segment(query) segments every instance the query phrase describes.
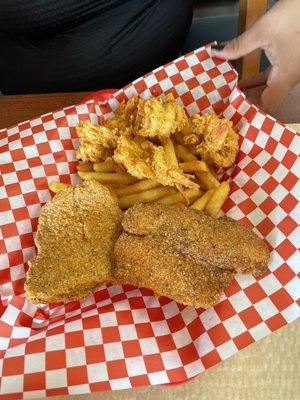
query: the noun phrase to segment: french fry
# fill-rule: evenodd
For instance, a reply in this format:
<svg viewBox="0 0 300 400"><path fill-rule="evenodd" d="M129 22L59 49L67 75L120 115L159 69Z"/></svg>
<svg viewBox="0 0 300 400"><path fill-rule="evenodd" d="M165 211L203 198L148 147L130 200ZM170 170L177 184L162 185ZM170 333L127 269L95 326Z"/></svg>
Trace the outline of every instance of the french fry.
<svg viewBox="0 0 300 400"><path fill-rule="evenodd" d="M142 203L150 203L155 201L162 197L172 194L176 193L175 189L174 189L170 187L166 187L160 186L162 187L159 187L144 191L120 197L119 198L119 205L121 209L125 209L135 204Z"/></svg>
<svg viewBox="0 0 300 400"><path fill-rule="evenodd" d="M206 192L190 206L190 208L202 211L204 210L213 193L215 189L211 189Z"/></svg>
<svg viewBox="0 0 300 400"><path fill-rule="evenodd" d="M168 159L171 165L175 167L178 167L178 163L174 147L172 140L168 137L164 137L160 139Z"/></svg>
<svg viewBox="0 0 300 400"><path fill-rule="evenodd" d="M168 195L157 200L155 203L160 204L172 205L177 203L184 202L186 203L186 200L191 201L189 200L193 200L201 195L202 192L198 189L193 188L191 189L186 189L184 192L184 196L183 194L179 192L172 194Z"/></svg>
<svg viewBox="0 0 300 400"><path fill-rule="evenodd" d="M198 161L193 161L183 162L178 164L180 169L185 172L191 173L195 172L199 172L208 171L208 167L206 163L204 161L200 161L196 160Z"/></svg>
<svg viewBox="0 0 300 400"><path fill-rule="evenodd" d="M93 163L89 162L81 164L78 164L76 168L77 168L78 171L82 171L85 172L89 171L93 171Z"/></svg>
<svg viewBox="0 0 300 400"><path fill-rule="evenodd" d="M52 182L50 183L49 184L49 188L52 192L57 193L62 190L73 185L65 183L59 182Z"/></svg>
<svg viewBox="0 0 300 400"><path fill-rule="evenodd" d="M132 194L155 188L161 185L159 183L149 179L145 179L123 188L118 189L117 192L118 196L123 196Z"/></svg>
<svg viewBox="0 0 300 400"><path fill-rule="evenodd" d="M205 212L210 215L216 217L229 195L230 187L228 182L222 182L214 191L205 208Z"/></svg>
<svg viewBox="0 0 300 400"><path fill-rule="evenodd" d="M218 181L212 174L209 170L208 168L207 171L199 172L195 172L195 174L199 179L201 183L202 184L208 189L210 189L219 186L220 183ZM188 149L181 145L177 145L175 148L176 154L178 158L184 162L198 161L197 157L191 153ZM202 162L206 164L204 160Z"/></svg>
<svg viewBox="0 0 300 400"><path fill-rule="evenodd" d="M96 172L113 172L115 171L113 167L107 163L105 162L101 162L97 163L94 163L93 166L93 170Z"/></svg>
<svg viewBox="0 0 300 400"><path fill-rule="evenodd" d="M78 171L79 176L84 180L96 180L104 184L114 183L123 184L130 184L136 182L137 180L136 178L126 173L116 173L94 172L86 172Z"/></svg>

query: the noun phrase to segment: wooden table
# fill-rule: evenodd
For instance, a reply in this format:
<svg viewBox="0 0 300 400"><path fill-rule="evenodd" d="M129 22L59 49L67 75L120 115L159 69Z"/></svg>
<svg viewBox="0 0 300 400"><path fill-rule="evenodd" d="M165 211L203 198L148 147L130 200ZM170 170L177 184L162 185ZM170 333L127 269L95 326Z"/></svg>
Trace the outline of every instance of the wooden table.
<svg viewBox="0 0 300 400"><path fill-rule="evenodd" d="M187 383L173 386L156 386L113 392L106 392L94 394L73 396L72 400L108 399L113 400L145 399L150 400L188 400L211 400L215 399L234 400L297 400L300 396L300 381L299 377L300 363L300 342L299 338L300 320L290 325L281 329L273 334L250 346L228 360L219 364ZM53 111L62 107L78 103L88 93L66 93L64 94L30 95L22 96L0 96L0 128L6 127L49 111ZM59 400L69 398L69 396L55 397ZM284 108L279 111L284 116ZM300 132L300 124L296 127Z"/></svg>

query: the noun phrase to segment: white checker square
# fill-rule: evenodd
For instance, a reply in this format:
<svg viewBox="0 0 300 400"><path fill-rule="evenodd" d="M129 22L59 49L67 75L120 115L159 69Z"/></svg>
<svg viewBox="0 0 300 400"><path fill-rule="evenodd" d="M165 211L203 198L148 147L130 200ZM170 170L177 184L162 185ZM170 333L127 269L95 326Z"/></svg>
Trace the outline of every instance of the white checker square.
<svg viewBox="0 0 300 400"><path fill-rule="evenodd" d="M259 187L250 197L253 202L257 205L259 205L265 200L268 195L266 193L263 189Z"/></svg>
<svg viewBox="0 0 300 400"><path fill-rule="evenodd" d="M127 300L122 300L114 303L114 308L116 312L119 311L130 310L130 308L128 300L126 299Z"/></svg>
<svg viewBox="0 0 300 400"><path fill-rule="evenodd" d="M112 390L128 389L132 387L131 383L129 379L130 378L123 378L119 379L116 379L110 380L110 385Z"/></svg>
<svg viewBox="0 0 300 400"><path fill-rule="evenodd" d="M54 120L50 120L50 121L43 122L44 130L46 131L51 129L55 129L56 127L55 121ZM37 138L40 135L36 135Z"/></svg>
<svg viewBox="0 0 300 400"><path fill-rule="evenodd" d="M38 353L34 354L27 354L25 355L24 366L24 373L32 373L45 371L45 353Z"/></svg>
<svg viewBox="0 0 300 400"><path fill-rule="evenodd" d="M20 139L15 140L11 141L9 143L9 149L10 151L22 148L23 147Z"/></svg>
<svg viewBox="0 0 300 400"><path fill-rule="evenodd" d="M256 310L263 320L266 320L272 317L278 313L278 311L277 309L269 298L265 298L254 304L254 306Z"/></svg>
<svg viewBox="0 0 300 400"><path fill-rule="evenodd" d="M16 172L12 171L14 172L6 173L2 175L4 184L7 185L18 182L19 180L17 175Z"/></svg>
<svg viewBox="0 0 300 400"><path fill-rule="evenodd" d="M276 148L273 153L273 157L280 162L281 162L285 155L287 150L285 146L284 146L280 143L279 142Z"/></svg>
<svg viewBox="0 0 300 400"><path fill-rule="evenodd" d="M10 338L8 338L0 337L0 350L6 350L8 347L10 340ZM2 291L1 292L2 294Z"/></svg>
<svg viewBox="0 0 300 400"><path fill-rule="evenodd" d="M295 134L289 146L289 149L294 152L294 153L298 155L299 154L300 140L300 136Z"/></svg>
<svg viewBox="0 0 300 400"><path fill-rule="evenodd" d="M122 344L121 342L116 342L114 343L108 343L104 345L105 356L107 361L117 360L122 359L124 358L124 354Z"/></svg>
<svg viewBox="0 0 300 400"><path fill-rule="evenodd" d="M56 369L58 370L46 371L46 388L48 389L66 387L67 385L67 376L66 369Z"/></svg>
<svg viewBox="0 0 300 400"><path fill-rule="evenodd" d="M8 283L2 284L0 286L0 290L1 296L3 296L4 297L13 295L14 293L13 287L11 282L6 282Z"/></svg>
<svg viewBox="0 0 300 400"><path fill-rule="evenodd" d="M238 336L243 333L247 330L243 322L238 315L234 315L223 322L224 326L231 338Z"/></svg>
<svg viewBox="0 0 300 400"><path fill-rule="evenodd" d="M29 180L22 181L19 183L23 194L27 193L34 192L36 191L36 188L33 180L29 179Z"/></svg>
<svg viewBox="0 0 300 400"><path fill-rule="evenodd" d="M26 159L24 160L14 161L14 167L16 171L25 170L23 169L28 169L28 163Z"/></svg>
<svg viewBox="0 0 300 400"><path fill-rule="evenodd" d="M87 365L87 369L88 379L89 383L99 382L100 381L108 381L107 364L104 362L100 362L102 363L89 364Z"/></svg>
<svg viewBox="0 0 300 400"><path fill-rule="evenodd" d="M174 317L174 316L179 314L179 309L177 303L174 301L170 301L170 302L162 306L163 312L166 319L168 319Z"/></svg>
<svg viewBox="0 0 300 400"><path fill-rule="evenodd" d="M7 210L9 211L0 212L0 217L1 225L4 225L9 224L14 222L15 220L14 216L11 210Z"/></svg>
<svg viewBox="0 0 300 400"><path fill-rule="evenodd" d="M241 170L237 175L235 178L235 182L239 187L243 187L249 180L249 176L243 171Z"/></svg>
<svg viewBox="0 0 300 400"><path fill-rule="evenodd" d="M231 304L234 308L237 313L238 313L246 309L251 306L251 302L250 301L243 291L241 291L229 297L230 302Z"/></svg>
<svg viewBox="0 0 300 400"><path fill-rule="evenodd" d="M84 332L84 342L86 346L91 345L95 345L102 344L103 342L101 330L102 329L96 328L92 329L84 329L83 334Z"/></svg>
<svg viewBox="0 0 300 400"><path fill-rule="evenodd" d="M160 304L157 298L151 295L149 297L148 295L143 297L144 302L147 309L151 309L160 307Z"/></svg>
<svg viewBox="0 0 300 400"><path fill-rule="evenodd" d="M195 65L199 64L199 60L195 54L190 54L192 55L187 56L185 59L188 65L191 67Z"/></svg>
<svg viewBox="0 0 300 400"><path fill-rule="evenodd" d="M201 98L205 95L205 93L201 87L197 87L191 90L190 91L191 94L195 100L195 101Z"/></svg>
<svg viewBox="0 0 300 400"><path fill-rule="evenodd" d="M201 360L202 359L199 359L189 364L185 365L185 371L188 379L194 377L205 370L205 369Z"/></svg>
<svg viewBox="0 0 300 400"><path fill-rule="evenodd" d="M22 375L14 375L12 376L4 376L1 378L1 382L0 393L2 395L14 393L23 392L23 384L24 376Z"/></svg>
<svg viewBox="0 0 300 400"><path fill-rule="evenodd" d="M82 320L80 319L69 322L66 322L65 325L65 332L71 332L78 331L83 329ZM68 317L71 318L69 317L74 316L70 313L68 313ZM75 310L75 313L78 314L78 311L80 310Z"/></svg>
<svg viewBox="0 0 300 400"><path fill-rule="evenodd" d="M217 347L218 354L219 354L222 360L224 360L236 353L238 350L235 344L232 340L231 340L224 343Z"/></svg>
<svg viewBox="0 0 300 400"><path fill-rule="evenodd" d="M65 349L65 335L63 334L56 334L58 335L54 335L46 337L46 351L63 350Z"/></svg>
<svg viewBox="0 0 300 400"><path fill-rule="evenodd" d="M17 195L9 198L10 205L11 209L15 209L17 208L24 207L25 205L25 203L23 195ZM21 182L20 185L22 188Z"/></svg>
<svg viewBox="0 0 300 400"><path fill-rule="evenodd" d="M155 385L159 384L168 383L169 381L169 379L166 372L164 371L159 371L161 372L157 372L149 373L148 376L149 380L151 385Z"/></svg>
<svg viewBox="0 0 300 400"><path fill-rule="evenodd" d="M9 348L6 350L5 357L6 358L14 357L19 356L23 356L25 353L25 344L23 344L15 347Z"/></svg>
<svg viewBox="0 0 300 400"><path fill-rule="evenodd" d="M42 121L40 117L38 117L34 119L29 121L31 127L34 127L39 125L42 124Z"/></svg>
<svg viewBox="0 0 300 400"><path fill-rule="evenodd" d="M265 119L265 117L262 113L258 112L257 112L252 121L251 124L255 127L259 129L261 129L263 123Z"/></svg>
<svg viewBox="0 0 300 400"><path fill-rule="evenodd" d="M238 189L230 195L230 198L235 202L233 203L238 204L242 202L250 196L245 195L247 194L241 189Z"/></svg>
<svg viewBox="0 0 300 400"><path fill-rule="evenodd" d="M185 307L181 312L182 319L184 320L185 325L187 325L189 324L197 318L198 318L198 315L194 307L188 306L190 307Z"/></svg>
<svg viewBox="0 0 300 400"><path fill-rule="evenodd" d="M32 146L27 146L23 148L25 155L25 156L27 159L30 158L39 157L39 154L36 146L34 145L30 145Z"/></svg>
<svg viewBox="0 0 300 400"><path fill-rule="evenodd" d="M188 68L186 69L182 71L181 72L182 77L183 75L184 80L186 80L190 79L194 77L194 74L190 68Z"/></svg>
<svg viewBox="0 0 300 400"><path fill-rule="evenodd" d="M285 290L287 291L294 301L295 301L299 300L300 296L300 281L299 277L296 276L288 282L285 286Z"/></svg>
<svg viewBox="0 0 300 400"><path fill-rule="evenodd" d="M257 145L258 145L262 148L265 148L267 141L268 143L269 135L262 131L259 131L255 141Z"/></svg>
<svg viewBox="0 0 300 400"><path fill-rule="evenodd" d="M207 330L219 324L220 322L220 320L217 314L212 307L211 309L207 309L202 312L199 317L205 329Z"/></svg>
<svg viewBox="0 0 300 400"><path fill-rule="evenodd" d="M296 251L287 261L287 263L291 269L292 269L295 274L299 274L300 272L300 252L298 251Z"/></svg>
<svg viewBox="0 0 300 400"><path fill-rule="evenodd" d="M280 182L285 178L288 173L288 169L282 164L279 164L275 171L273 172L272 177L279 182Z"/></svg>
<svg viewBox="0 0 300 400"><path fill-rule="evenodd" d="M142 356L137 356L139 357L134 357L126 358L125 360L127 371L129 376L135 376L140 375L147 374L147 371L145 365L144 360Z"/></svg>
<svg viewBox="0 0 300 400"><path fill-rule="evenodd" d="M194 342L194 344L198 352L199 356L200 357L201 357L213 350L215 347L212 342L207 332L204 332L203 334L198 337Z"/></svg>
<svg viewBox="0 0 300 400"><path fill-rule="evenodd" d="M187 345L191 343L192 341L190 334L187 328L185 326L184 328L172 334L173 339L175 344L177 348L180 348Z"/></svg>
<svg viewBox="0 0 300 400"><path fill-rule="evenodd" d="M140 323L150 322L149 321L149 316L146 310L142 309L136 309L138 310L133 309L132 312L133 320L135 324Z"/></svg>
<svg viewBox="0 0 300 400"><path fill-rule="evenodd" d="M43 398L47 397L46 396L46 391L44 390L35 390L33 391L27 391L22 394L24 399Z"/></svg>
<svg viewBox="0 0 300 400"><path fill-rule="evenodd" d="M1 321L9 325L9 326L14 325L18 317L19 317L20 311L16 308L10 304L9 304L4 312L1 317Z"/></svg>
<svg viewBox="0 0 300 400"><path fill-rule="evenodd" d="M174 350L170 351L163 352L161 353L161 357L163 361L164 367L166 369L170 369L177 368L182 366L182 362L179 356L178 351Z"/></svg>
<svg viewBox="0 0 300 400"><path fill-rule="evenodd" d="M253 275L252 275L239 274L235 275L235 278L238 283L242 289L244 289L248 287L254 283L256 282L256 280L253 276Z"/></svg>
<svg viewBox="0 0 300 400"><path fill-rule="evenodd" d="M288 237L289 241L299 250L300 246L300 228L299 226L295 228L294 231L291 232Z"/></svg>
<svg viewBox="0 0 300 400"><path fill-rule="evenodd" d="M262 167L271 157L271 155L264 150L260 150L262 151L254 158L254 160L258 165Z"/></svg>
<svg viewBox="0 0 300 400"><path fill-rule="evenodd" d="M287 215L287 214L280 206L276 206L269 214L268 216L270 220L275 224L273 225L278 225Z"/></svg>
<svg viewBox="0 0 300 400"><path fill-rule="evenodd" d="M282 136L282 134L285 128L279 124L275 123L272 129L270 136L274 138L274 139L279 141Z"/></svg>
<svg viewBox="0 0 300 400"><path fill-rule="evenodd" d="M39 204L33 204L35 205L31 205L27 206L28 211L30 218L38 218L40 214L41 209L41 205Z"/></svg>
<svg viewBox="0 0 300 400"><path fill-rule="evenodd" d="M258 169L252 177L252 178L258 185L262 185L270 176L270 175L267 171L262 168Z"/></svg>
<svg viewBox="0 0 300 400"><path fill-rule="evenodd" d="M267 295L269 296L280 289L282 286L280 282L278 280L273 274L270 274L265 277L259 280L259 283L262 288Z"/></svg>
<svg viewBox="0 0 300 400"><path fill-rule="evenodd" d="M171 64L165 67L165 71L169 77L174 75L178 73L178 69L177 68L174 64Z"/></svg>
<svg viewBox="0 0 300 400"><path fill-rule="evenodd" d="M266 218L266 214L259 208L257 208L255 209L247 215L247 216L251 222L253 226L257 226L259 224Z"/></svg>
<svg viewBox="0 0 300 400"><path fill-rule="evenodd" d="M30 336L31 330L30 328L22 327L14 327L11 334L11 338L15 339L20 338L26 338Z"/></svg>
<svg viewBox="0 0 300 400"><path fill-rule="evenodd" d="M117 321L115 312L107 312L109 313L100 314L100 321L101 327L108 327L115 326L117 325Z"/></svg>
<svg viewBox="0 0 300 400"><path fill-rule="evenodd" d="M141 348L141 352L143 355L156 354L160 352L156 341L155 338L142 338L144 339L139 339L139 343Z"/></svg>
<svg viewBox="0 0 300 400"><path fill-rule="evenodd" d="M151 323L154 334L156 337L168 334L170 334L170 329L168 324L166 320L163 320L159 321L155 321Z"/></svg>
<svg viewBox="0 0 300 400"><path fill-rule="evenodd" d="M82 385L78 385L70 386L68 388L69 394L85 394L90 392L90 389L89 384L80 384Z"/></svg>
<svg viewBox="0 0 300 400"><path fill-rule="evenodd" d="M189 92L189 89L186 83L185 82L181 82L183 83L180 83L175 86L178 93L180 93L182 95L187 92Z"/></svg>
<svg viewBox="0 0 300 400"><path fill-rule="evenodd" d="M269 265L268 264L269 269L273 272L274 271L284 263L284 261L280 255L274 250L272 250L270 254L270 258ZM300 262L300 258L299 256L299 260Z"/></svg>
<svg viewBox="0 0 300 400"><path fill-rule="evenodd" d="M124 290L122 286L120 285L113 285L107 288L107 289L109 293L110 297L112 297L117 295L121 293L124 293Z"/></svg>
<svg viewBox="0 0 300 400"><path fill-rule="evenodd" d="M292 304L282 311L281 312L282 315L288 323L290 323L300 317L300 308L297 303L292 303Z"/></svg>
<svg viewBox="0 0 300 400"><path fill-rule="evenodd" d="M265 337L271 333L271 331L268 327L264 322L263 322L258 325L250 329L249 330L250 333L254 340L257 341Z"/></svg>
<svg viewBox="0 0 300 400"><path fill-rule="evenodd" d="M86 364L86 359L85 352L84 348L80 347L76 348L74 348L66 349L66 366L68 367L72 367L84 365Z"/></svg>
<svg viewBox="0 0 300 400"><path fill-rule="evenodd" d="M134 325L121 325L117 328L119 329L120 337L122 341L131 340L137 339L137 334L136 329Z"/></svg>
<svg viewBox="0 0 300 400"><path fill-rule="evenodd" d="M294 173L296 177L297 176L298 178L299 174L298 176L300 169L300 159L299 157L297 158L296 159L294 163L290 169L290 171ZM298 150L300 147L300 142L299 140L299 145Z"/></svg>
<svg viewBox="0 0 300 400"><path fill-rule="evenodd" d="M266 236L266 240L270 243L273 248L275 248L285 239L285 235L276 227L274 227L274 229Z"/></svg>

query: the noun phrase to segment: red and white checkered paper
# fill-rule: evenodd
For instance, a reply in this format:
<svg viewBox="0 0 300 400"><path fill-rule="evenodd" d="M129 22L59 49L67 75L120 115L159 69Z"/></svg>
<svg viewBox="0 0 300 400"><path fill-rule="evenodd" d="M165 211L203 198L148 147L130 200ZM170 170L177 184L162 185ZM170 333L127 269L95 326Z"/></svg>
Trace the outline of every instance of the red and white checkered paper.
<svg viewBox="0 0 300 400"><path fill-rule="evenodd" d="M0 132L1 187L0 200L1 239L0 246L0 357L0 397L6 399L39 397L63 394L84 393L182 381L192 377L234 354L243 348L296 319L299 315L298 301L300 288L298 276L300 262L299 255L299 136L249 103L237 87L237 75L228 62L211 58L209 47L202 48L148 74L119 91L105 105L91 102L48 114ZM97 123L103 116L108 117L121 101L137 94L144 98L161 95L171 91L179 103L184 105L189 114L213 110L234 122L240 133L240 150L236 165L223 174L231 183L231 194L223 209L226 214L250 226L269 243L272 250L268 273L259 278L237 275L215 308L206 310L183 306L166 298L155 299L152 291L128 286L107 285L81 301L34 306L24 298L24 283L28 260L35 256L33 237L42 205L51 198L48 188L49 181L77 182L75 149L78 145L75 126L81 119Z"/></svg>

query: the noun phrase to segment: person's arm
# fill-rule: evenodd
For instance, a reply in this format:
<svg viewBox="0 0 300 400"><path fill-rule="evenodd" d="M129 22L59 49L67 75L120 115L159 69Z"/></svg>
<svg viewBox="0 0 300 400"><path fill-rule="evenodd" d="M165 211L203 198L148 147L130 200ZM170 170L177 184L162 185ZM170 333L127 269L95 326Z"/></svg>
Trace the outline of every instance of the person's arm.
<svg viewBox="0 0 300 400"><path fill-rule="evenodd" d="M289 92L296 84L300 82L300 0L280 0L261 18L248 30L241 35L228 42L223 49L218 50L218 45L213 51L213 55L220 58L231 60L237 59L259 48L264 50L271 64L267 70L255 76L240 83L241 89L247 89L251 87L267 85L261 96L261 107L268 112L274 112Z"/></svg>

